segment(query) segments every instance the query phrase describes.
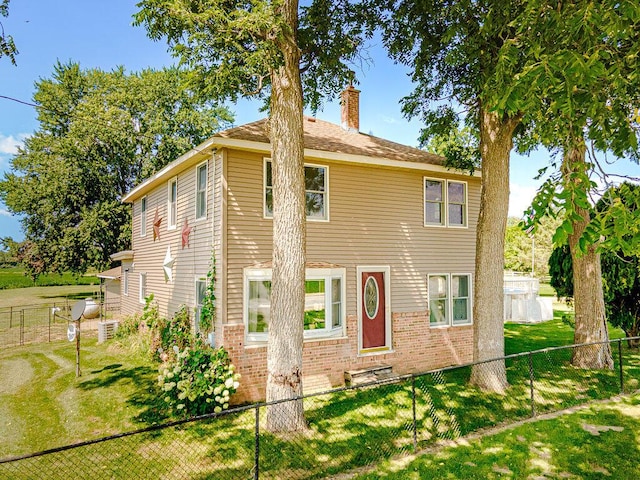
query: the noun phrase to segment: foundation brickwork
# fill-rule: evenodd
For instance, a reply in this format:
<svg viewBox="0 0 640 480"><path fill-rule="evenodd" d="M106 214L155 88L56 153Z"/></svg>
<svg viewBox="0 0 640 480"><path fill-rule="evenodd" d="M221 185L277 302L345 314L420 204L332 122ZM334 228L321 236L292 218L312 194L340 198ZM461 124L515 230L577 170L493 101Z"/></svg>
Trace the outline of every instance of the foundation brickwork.
<svg viewBox="0 0 640 480"><path fill-rule="evenodd" d="M347 337L305 341L303 349L303 385L305 394L344 385L344 371L379 365L391 365L395 374L415 373L457 364L471 362L473 353L473 325L463 326L430 328L428 312L393 313L392 326L393 350L387 353L372 355L358 356L357 333L357 318L354 314L347 317ZM265 389L267 377L266 364L266 345L245 345L244 325L227 324L222 326L222 335L217 337L226 348L237 370L242 376L239 389L233 399L234 403L261 401L265 399Z"/></svg>

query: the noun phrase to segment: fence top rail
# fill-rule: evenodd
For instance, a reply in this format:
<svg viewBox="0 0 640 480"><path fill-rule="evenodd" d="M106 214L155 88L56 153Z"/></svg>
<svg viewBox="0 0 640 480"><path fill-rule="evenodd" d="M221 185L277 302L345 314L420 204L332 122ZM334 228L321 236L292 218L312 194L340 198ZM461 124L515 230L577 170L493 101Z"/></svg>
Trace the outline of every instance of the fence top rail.
<svg viewBox="0 0 640 480"><path fill-rule="evenodd" d="M0 459L0 464L9 463L21 460L28 459L90 445L97 444L112 440L187 424L203 420L218 418L251 410L258 410L262 408L287 402L298 401L325 395L358 390L370 387L394 384L434 374L508 359L540 354L566 349L586 346L617 343L629 340L639 340L640 336L601 341L552 347L474 362L446 367L423 372L402 375L382 380L376 380L353 386L346 386L269 402L261 402L239 406L220 412L201 415L150 426L144 428L63 446L34 453Z"/></svg>

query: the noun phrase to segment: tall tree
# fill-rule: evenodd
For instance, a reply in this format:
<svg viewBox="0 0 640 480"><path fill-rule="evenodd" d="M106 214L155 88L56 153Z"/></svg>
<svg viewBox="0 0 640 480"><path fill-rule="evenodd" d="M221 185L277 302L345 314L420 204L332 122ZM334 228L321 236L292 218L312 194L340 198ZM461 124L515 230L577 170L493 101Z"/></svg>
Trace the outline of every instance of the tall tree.
<svg viewBox="0 0 640 480"><path fill-rule="evenodd" d="M353 79L347 62L356 58L364 41L372 32L366 20L373 12L362 4L348 1L315 0L300 9L297 0L248 0L232 2L217 0L142 0L136 22L144 25L153 39L166 38L175 55L193 70L192 80L208 98L229 98L233 101L240 96L267 99L273 170L273 269L270 319L267 353L267 400L271 402L302 395L302 364L306 231L302 116L304 102L316 109L325 95L334 95ZM306 425L301 401L276 403L267 410L267 428L274 431L303 429Z"/></svg>
<svg viewBox="0 0 640 480"><path fill-rule="evenodd" d="M476 260L473 310L474 324L474 361L481 361L504 356L503 301L504 242L509 200L509 163L514 133L521 121L521 113L511 107L498 109L497 100L492 94L497 72L498 53L506 40L514 37L516 29L512 21L521 10L521 1L478 2L470 0L429 0L421 2L398 0L391 3L391 18L385 29L385 42L393 58L413 68L412 78L416 85L414 92L404 99L404 113L411 117L420 116L426 125L421 134L423 143L433 136L454 132L462 121L478 130L482 173L481 201L476 240ZM508 386L504 362L498 361L479 364L473 369L472 383L489 390L501 392ZM516 70L520 64L516 61L511 67Z"/></svg>
<svg viewBox="0 0 640 480"><path fill-rule="evenodd" d="M12 36L5 33L4 26L0 21L0 57L6 56L16 66L15 56L18 52L14 41ZM3 0L0 4L0 16L4 17L8 17L9 9L8 11L9 4L9 0Z"/></svg>
<svg viewBox="0 0 640 480"><path fill-rule="evenodd" d="M564 217L555 240L568 241L574 262L576 323L575 343L604 341L608 338L601 280L599 245L604 223L593 222L588 197L595 185L589 178L594 166L586 160L587 142L591 142L595 150L610 151L616 156L629 155L637 159L638 137L632 106L637 105L640 86L637 53L640 47L640 5L633 1L584 1L564 3L532 0L518 19L519 30L517 37L503 46L502 64L509 67L513 58L526 58L524 69L506 80L510 89L498 88L504 94L501 101L504 105L513 104L530 115L533 128L527 133L535 142L563 152L559 175L545 183L533 206L534 219L561 206ZM575 366L592 368L611 368L613 363L608 343L598 347L575 350L573 360ZM621 237L614 234L607 242L615 241ZM561 193L556 195L558 185Z"/></svg>
<svg viewBox="0 0 640 480"><path fill-rule="evenodd" d="M101 268L110 264L109 254L130 247L130 211L120 200L133 186L209 136L214 131L232 119L230 113L200 100L182 86L184 74L176 69L157 71L147 70L137 74L126 74L123 69L107 72L94 69L82 70L78 64L56 64L52 77L38 81L34 98L38 105L39 130L25 141L24 146L11 161L11 169L0 183L0 197L11 211L21 215L26 238L22 256L31 274L36 275L43 272L72 270L81 273L92 267Z"/></svg>

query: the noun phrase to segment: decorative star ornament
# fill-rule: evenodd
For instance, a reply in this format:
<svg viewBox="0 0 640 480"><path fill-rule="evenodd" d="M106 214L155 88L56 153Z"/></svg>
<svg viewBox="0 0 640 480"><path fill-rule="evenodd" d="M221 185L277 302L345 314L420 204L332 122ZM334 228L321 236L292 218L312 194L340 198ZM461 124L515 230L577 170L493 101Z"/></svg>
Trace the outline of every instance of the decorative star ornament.
<svg viewBox="0 0 640 480"><path fill-rule="evenodd" d="M186 248L184 246L189 247L189 239L192 229L192 227L188 225L188 221L186 217L182 229L181 233L182 243L182 249Z"/></svg>
<svg viewBox="0 0 640 480"><path fill-rule="evenodd" d="M156 209L153 222L153 241L157 240L156 239L160 240L160 227L162 220L161 216L160 218L159 215L159 211L157 206Z"/></svg>
<svg viewBox="0 0 640 480"><path fill-rule="evenodd" d="M165 282L171 282L173 277L172 270L176 259L172 257L171 252L171 248L172 247L168 246L163 265L164 274L165 278Z"/></svg>

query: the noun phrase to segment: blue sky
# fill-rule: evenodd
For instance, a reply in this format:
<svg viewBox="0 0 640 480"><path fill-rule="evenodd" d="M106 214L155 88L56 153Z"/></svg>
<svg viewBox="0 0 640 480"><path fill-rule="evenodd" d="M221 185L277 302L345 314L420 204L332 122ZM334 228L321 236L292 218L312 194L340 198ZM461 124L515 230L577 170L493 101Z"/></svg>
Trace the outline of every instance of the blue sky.
<svg viewBox="0 0 640 480"><path fill-rule="evenodd" d="M87 1L81 0L10 0L9 17L1 19L6 33L12 34L19 50L16 68L5 58L0 59L0 95L31 102L34 91L34 83L40 78L49 78L56 60L79 62L82 68L98 68L109 70L121 65L129 71L137 71L147 67L159 68L175 63L164 43L151 41L142 27L132 27L131 15L136 11L136 0ZM400 99L412 90L405 69L386 59L379 45L372 45L370 49L371 63L358 72L360 94L360 131L416 147L420 126L419 120L407 121L401 113ZM0 98L0 176L10 168L9 161L22 139L37 130L35 110L31 107ZM529 157L513 156L511 167L511 188L510 215L519 216L528 205L538 185L533 179L539 169L548 162L548 156L542 152ZM230 107L236 116L236 125L262 118L258 102L242 101ZM23 239L18 219L10 214L4 205L0 204L0 236L11 236L17 240ZM340 123L339 102L330 102L316 115L324 120ZM625 162L620 167L622 172L640 176L640 169Z"/></svg>

